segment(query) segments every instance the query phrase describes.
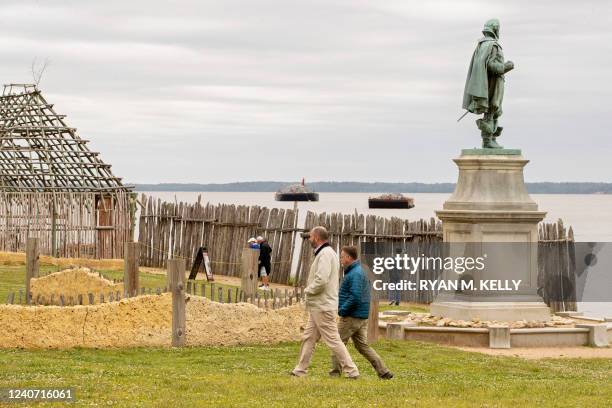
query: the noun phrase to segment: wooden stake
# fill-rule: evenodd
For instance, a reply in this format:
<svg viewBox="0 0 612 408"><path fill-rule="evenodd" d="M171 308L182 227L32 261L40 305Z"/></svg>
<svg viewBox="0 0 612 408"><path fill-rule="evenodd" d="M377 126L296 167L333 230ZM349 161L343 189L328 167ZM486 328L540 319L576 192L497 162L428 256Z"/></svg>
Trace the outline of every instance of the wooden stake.
<svg viewBox="0 0 612 408"><path fill-rule="evenodd" d="M245 296L253 298L257 290L258 277L257 270L259 254L259 250L255 250L250 248L243 248L242 253L242 268L241 289L245 294Z"/></svg>
<svg viewBox="0 0 612 408"><path fill-rule="evenodd" d="M139 269L140 247L137 242L126 242L124 245L124 291L128 297L132 297L138 295L139 279Z"/></svg>
<svg viewBox="0 0 612 408"><path fill-rule="evenodd" d="M32 278L37 278L39 275L39 238L28 238L26 245L26 303L30 305L31 293L30 282Z"/></svg>
<svg viewBox="0 0 612 408"><path fill-rule="evenodd" d="M172 259L167 261L167 272L170 279L170 290L172 294L172 347L180 347L185 345L186 320L185 307L185 290L184 286L185 264L183 260L177 259Z"/></svg>

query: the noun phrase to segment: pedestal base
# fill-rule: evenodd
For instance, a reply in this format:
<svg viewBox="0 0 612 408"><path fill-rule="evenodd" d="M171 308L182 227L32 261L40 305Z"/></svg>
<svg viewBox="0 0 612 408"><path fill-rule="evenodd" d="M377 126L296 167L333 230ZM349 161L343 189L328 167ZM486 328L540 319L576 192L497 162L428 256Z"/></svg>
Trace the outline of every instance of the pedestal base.
<svg viewBox="0 0 612 408"><path fill-rule="evenodd" d="M475 280L513 280L520 282L518 290L506 294L486 293L459 294L440 293L430 308L432 314L459 320L470 320L474 319L504 321L530 320L545 321L550 320L550 310L537 294L538 256L537 252L538 236L538 224L547 214L538 210L537 204L531 199L524 184L523 169L528 162L520 154L520 150L502 149L468 149L463 151L461 157L454 160L459 169L458 181L453 194L436 213L443 223L443 240L449 244L452 257L481 256L487 252L498 254L488 258L486 268L480 272L472 272ZM451 273L446 278L458 278Z"/></svg>
<svg viewBox="0 0 612 408"><path fill-rule="evenodd" d="M470 320L477 318L483 321L517 321L521 320L534 321L548 321L551 317L551 313L549 307L543 302L473 302L463 301L443 302L436 301L430 305L430 312L432 315L441 316L457 320Z"/></svg>

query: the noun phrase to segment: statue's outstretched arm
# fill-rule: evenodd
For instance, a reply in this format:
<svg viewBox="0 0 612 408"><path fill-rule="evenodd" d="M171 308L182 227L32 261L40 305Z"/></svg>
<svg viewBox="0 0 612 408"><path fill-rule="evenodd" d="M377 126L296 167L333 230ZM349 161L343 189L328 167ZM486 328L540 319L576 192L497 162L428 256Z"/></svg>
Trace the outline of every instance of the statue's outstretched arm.
<svg viewBox="0 0 612 408"><path fill-rule="evenodd" d="M496 75L502 75L514 68L514 64L510 61L504 63L503 57L498 51L497 47L492 47L491 54L487 63L487 67L488 71Z"/></svg>

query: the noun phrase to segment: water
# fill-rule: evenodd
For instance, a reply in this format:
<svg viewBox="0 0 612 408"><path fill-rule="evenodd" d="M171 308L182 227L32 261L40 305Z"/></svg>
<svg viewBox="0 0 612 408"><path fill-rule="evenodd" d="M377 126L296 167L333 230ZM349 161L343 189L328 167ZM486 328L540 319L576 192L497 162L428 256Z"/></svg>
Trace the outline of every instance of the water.
<svg viewBox="0 0 612 408"><path fill-rule="evenodd" d="M540 211L548 211L544 222L553 222L560 218L564 221L565 226L573 226L576 241L589 242L612 242L612 195L590 195L570 194L566 195L544 194L532 194L531 197L538 203ZM411 220L426 219L435 216L435 212L451 194L421 193L407 194L415 199L415 207L411 209L368 209L367 198L378 193L319 193L320 202L298 202L299 215L298 226L302 226L307 211L322 212L329 212L371 214L387 217L397 217ZM294 202L281 202L275 201L273 192L143 192L147 195L167 201L194 203L199 194L204 202L243 205L258 205L273 208L293 208ZM578 303L578 310L589 316L602 317L612 317L612 302Z"/></svg>
<svg viewBox="0 0 612 408"><path fill-rule="evenodd" d="M540 210L547 211L546 222L553 222L560 218L564 221L565 225L573 227L576 241L612 242L612 195L590 195L570 194L566 195L544 194L532 194L531 196L538 204ZM356 211L361 214L372 214L387 217L393 216L410 220L425 219L435 216L435 212L451 194L424 193L406 194L415 199L415 207L411 209L369 209L367 203L368 197L379 193L320 193L320 202L299 202L300 218L298 225L302 225L306 211L352 213ZM179 201L193 203L200 194L203 202L265 206L271 208L293 208L293 202L281 202L275 201L273 192L143 192L147 195L167 201Z"/></svg>

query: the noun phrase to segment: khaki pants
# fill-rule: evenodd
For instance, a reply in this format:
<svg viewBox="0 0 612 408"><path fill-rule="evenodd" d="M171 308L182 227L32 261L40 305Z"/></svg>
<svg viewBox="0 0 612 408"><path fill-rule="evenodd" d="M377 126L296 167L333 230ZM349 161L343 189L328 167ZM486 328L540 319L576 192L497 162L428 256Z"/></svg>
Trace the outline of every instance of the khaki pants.
<svg viewBox="0 0 612 408"><path fill-rule="evenodd" d="M367 332L368 320L350 317L341 317L337 327L342 341L346 344L350 338L352 339L355 346L359 353L365 357L371 364L379 376L385 375L389 371L380 357L367 343ZM336 358L332 354L332 370L330 374L340 373L340 365Z"/></svg>
<svg viewBox="0 0 612 408"><path fill-rule="evenodd" d="M339 334L336 322L336 312L332 311L327 311L311 310L309 316L303 335L298 364L293 370L293 374L299 376L303 376L307 373L316 343L320 338L330 348L336 359L339 368L346 372L349 377L355 377L359 375L359 371L350 356L345 345L342 341Z"/></svg>

